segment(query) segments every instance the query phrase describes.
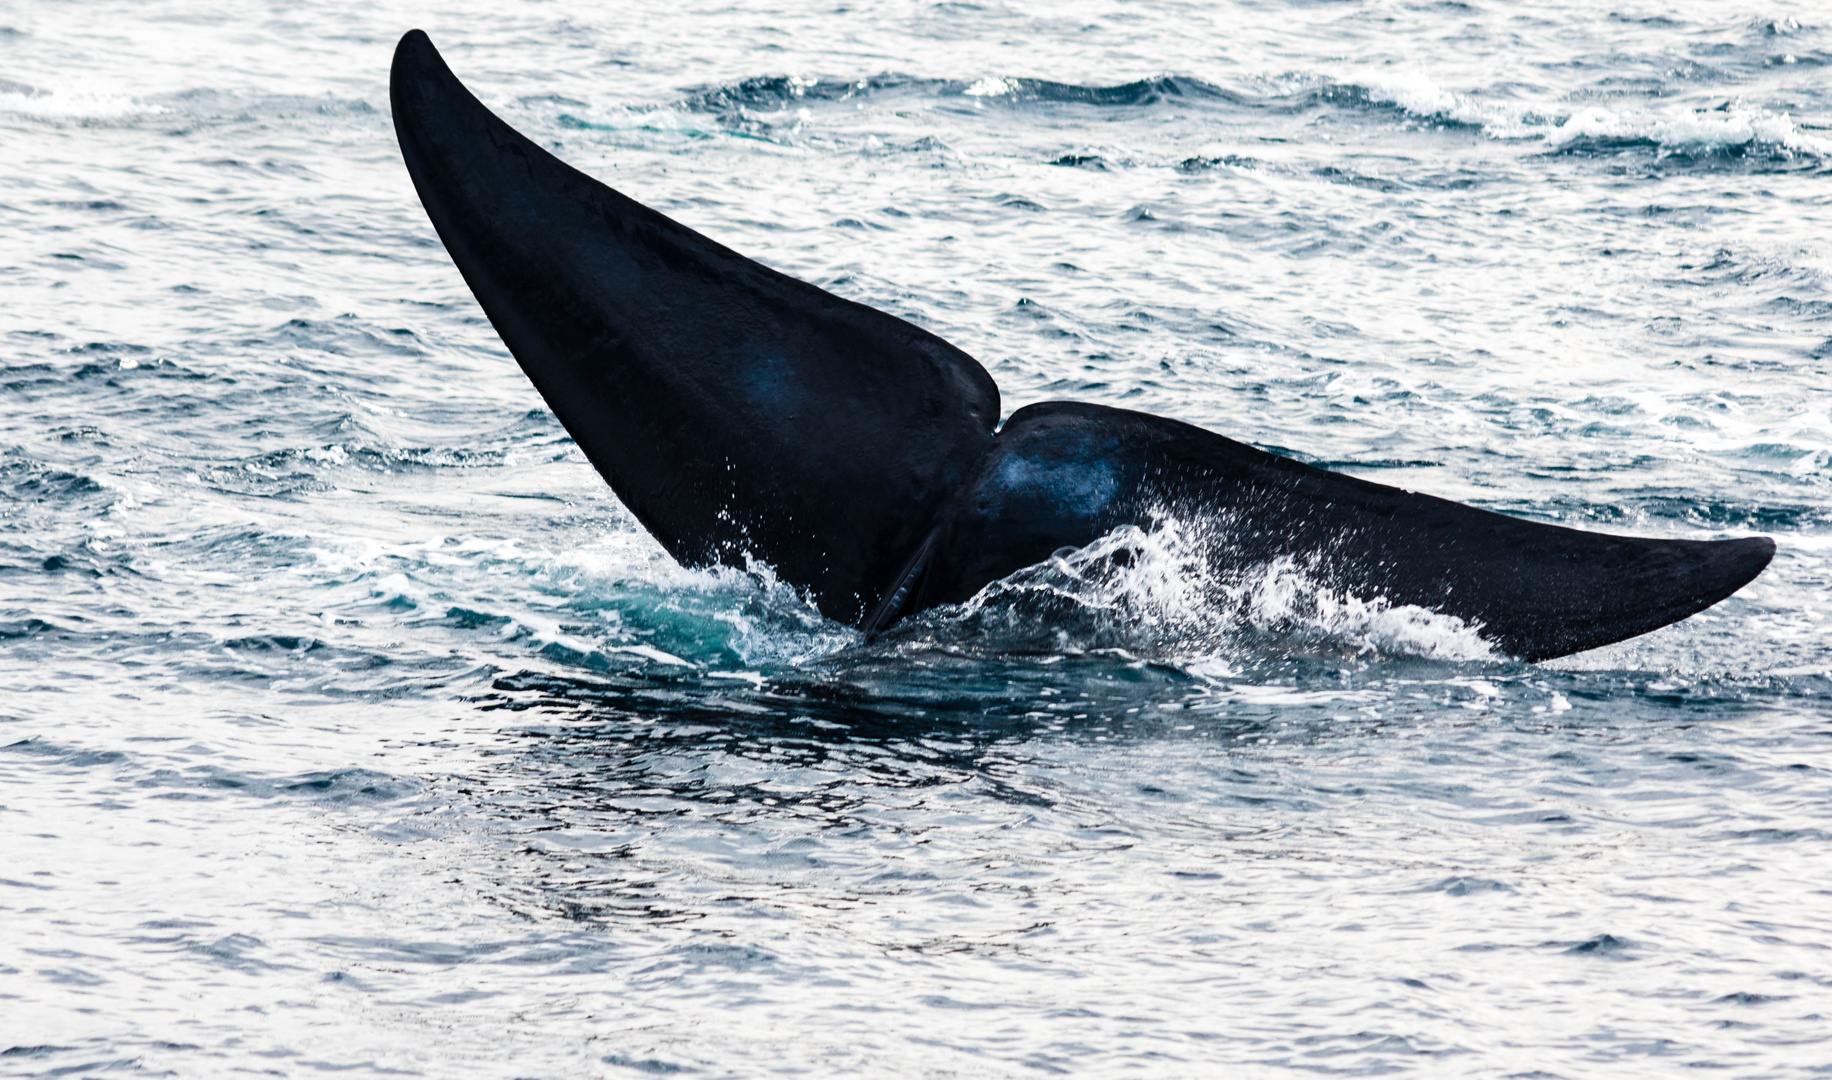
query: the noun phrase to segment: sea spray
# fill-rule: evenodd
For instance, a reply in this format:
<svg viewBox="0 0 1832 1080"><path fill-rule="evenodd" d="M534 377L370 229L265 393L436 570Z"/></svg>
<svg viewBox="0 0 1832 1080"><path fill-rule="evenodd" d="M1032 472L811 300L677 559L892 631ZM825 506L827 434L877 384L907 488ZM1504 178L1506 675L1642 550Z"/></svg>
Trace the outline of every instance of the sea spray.
<svg viewBox="0 0 1832 1080"><path fill-rule="evenodd" d="M1286 556L1242 566L1232 563L1228 522L1219 518L1189 519L1159 510L1145 527L1126 524L1082 548L1057 551L1048 559L988 585L967 602L912 619L892 637L989 653L1038 651L1070 653L1120 648L1136 655L1175 661L1271 655L1297 651L1478 661L1500 659L1476 627L1456 618L1327 585L1317 560Z"/></svg>

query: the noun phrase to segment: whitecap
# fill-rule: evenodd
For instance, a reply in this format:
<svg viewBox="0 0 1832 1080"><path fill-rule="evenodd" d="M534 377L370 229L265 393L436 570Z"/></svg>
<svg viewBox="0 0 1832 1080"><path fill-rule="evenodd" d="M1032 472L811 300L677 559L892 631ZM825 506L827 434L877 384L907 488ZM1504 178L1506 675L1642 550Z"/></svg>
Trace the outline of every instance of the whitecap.
<svg viewBox="0 0 1832 1080"><path fill-rule="evenodd" d="M28 87L15 83L0 87L0 113L43 119L85 121L114 120L139 115L157 115L169 111L166 107L147 103L128 95L104 92L86 91L67 92L63 90Z"/></svg>
<svg viewBox="0 0 1832 1080"><path fill-rule="evenodd" d="M1015 94L1021 87L1013 80L1002 77L983 77L970 85L962 94L971 97L993 97Z"/></svg>
<svg viewBox="0 0 1832 1080"><path fill-rule="evenodd" d="M1359 73L1357 80L1373 102L1392 105L1418 118L1444 120L1479 128L1488 136L1500 139L1534 137L1543 121L1530 110L1500 103L1484 101L1474 95L1446 90L1417 67Z"/></svg>
<svg viewBox="0 0 1832 1080"><path fill-rule="evenodd" d="M1647 142L1669 151L1707 152L1719 149L1764 146L1821 157L1832 155L1832 141L1800 131L1788 114L1741 107L1703 111L1656 113L1634 110L1619 111L1593 106L1572 113L1548 133L1547 141L1558 149L1589 142Z"/></svg>

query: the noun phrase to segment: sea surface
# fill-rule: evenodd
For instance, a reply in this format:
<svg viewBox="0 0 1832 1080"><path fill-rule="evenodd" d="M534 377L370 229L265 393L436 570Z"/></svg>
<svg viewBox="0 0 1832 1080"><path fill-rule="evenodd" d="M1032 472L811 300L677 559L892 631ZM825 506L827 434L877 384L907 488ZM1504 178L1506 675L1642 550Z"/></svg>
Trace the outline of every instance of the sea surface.
<svg viewBox="0 0 1832 1080"><path fill-rule="evenodd" d="M872 3L404 3L0 1L0 1074L8 1077L1259 1076L1804 1077L1832 1072L1832 14L1819 2ZM1771 569L1730 601L1646 638L1541 666L1507 661L1467 628L1272 576L1218 608L1186 579L1179 522L1127 539L1139 556L1117 575L1071 556L866 644L770 576L675 566L597 477L508 356L430 229L398 156L385 86L394 41L417 25L500 115L582 170L769 265L916 322L980 358L1014 408L1062 396L1167 414L1311 463L1537 520L1658 537L1775 536Z"/></svg>

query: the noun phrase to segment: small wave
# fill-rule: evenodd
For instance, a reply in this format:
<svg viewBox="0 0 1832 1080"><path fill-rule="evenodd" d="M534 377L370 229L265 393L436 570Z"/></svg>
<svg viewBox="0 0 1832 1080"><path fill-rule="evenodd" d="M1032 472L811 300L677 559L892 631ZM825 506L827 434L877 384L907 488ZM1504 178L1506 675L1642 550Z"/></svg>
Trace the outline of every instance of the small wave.
<svg viewBox="0 0 1832 1080"><path fill-rule="evenodd" d="M402 327L381 328L350 315L330 320L294 318L262 337L249 340L248 344L263 347L272 347L282 344L296 348L342 356L347 355L370 356L377 353L387 353L402 357L418 358L427 355L427 349L413 330Z"/></svg>
<svg viewBox="0 0 1832 1080"><path fill-rule="evenodd" d="M851 80L769 76L699 90L682 102L686 109L727 115L782 111L821 102L842 102L898 91L1014 103L1075 104L1102 107L1142 107L1184 102L1281 109L1325 107L1394 110L1413 120L1441 127L1472 129L1491 139L1543 142L1558 151L1610 150L1641 146L1657 148L1664 153L1769 152L1786 156L1832 157L1832 141L1801 130L1787 114L1727 105L1710 111L1649 113L1586 106L1575 111L1504 98L1480 90L1460 91L1447 88L1416 66L1349 71L1336 77L1299 73L1266 80L1244 93L1189 76L1172 74L1111 85L1081 84L1015 76L989 76L963 83L886 74ZM1069 154L1051 163L1098 168L1091 158ZM1178 166L1195 172L1213 162L1191 157Z"/></svg>
<svg viewBox="0 0 1832 1080"><path fill-rule="evenodd" d="M1832 141L1800 131L1789 115L1730 106L1706 111L1660 114L1593 107L1574 112L1548 133L1547 140L1554 149L1575 152L1651 146L1665 152L1697 155L1730 152L1778 152L1784 155L1832 156Z"/></svg>
<svg viewBox="0 0 1832 1080"><path fill-rule="evenodd" d="M237 460L219 462L197 470L201 480L215 490L240 494L279 497L334 490L336 486L324 475L349 468L385 473L401 471L492 468L502 465L512 450L507 446L399 446L372 439L351 439L319 445L283 448Z"/></svg>
<svg viewBox="0 0 1832 1080"><path fill-rule="evenodd" d="M108 482L105 474L73 471L29 455L21 448L15 447L0 455L0 490L12 505L12 512L34 505L50 510L68 511L81 510L90 513L100 513L123 497L114 485Z"/></svg>
<svg viewBox="0 0 1832 1080"><path fill-rule="evenodd" d="M939 89L952 85L943 80L921 79L891 74L883 74L851 80L841 80L787 76L765 76L749 78L735 83L702 88L691 94L683 103L690 110L721 112L757 108L780 109L792 103L815 101L845 101L887 90L910 88L921 89Z"/></svg>
<svg viewBox="0 0 1832 1080"><path fill-rule="evenodd" d="M1479 129L1490 137L1504 139L1533 137L1546 123L1545 118L1529 110L1508 104L1484 101L1474 95L1450 91L1439 85L1420 69L1365 73L1357 80L1336 84L1337 95L1353 98L1358 94L1371 104L1394 106L1416 118Z"/></svg>
<svg viewBox="0 0 1832 1080"><path fill-rule="evenodd" d="M1016 101L1085 104L1101 106L1139 106L1150 105L1173 99L1203 99L1237 102L1245 100L1242 96L1201 80L1186 76L1167 75L1108 86L1071 84L1031 78L997 77L981 78L959 91L964 96L982 98L1004 98Z"/></svg>
<svg viewBox="0 0 1832 1080"><path fill-rule="evenodd" d="M641 670L723 670L731 667L785 669L825 657L859 641L857 632L824 618L808 598L778 579L768 566L754 561L746 568L682 568L647 534L627 521L600 534L594 543L548 548L480 536L439 536L397 545L349 538L316 542L302 553L313 562L304 572L318 583L320 604L341 619L420 627L421 637L444 631L499 662L526 664L538 658L558 670L603 672ZM525 584L506 596L499 583L517 579Z"/></svg>
<svg viewBox="0 0 1832 1080"><path fill-rule="evenodd" d="M859 641L859 633L822 615L810 597L779 579L770 565L749 558L744 569L722 566L687 569L667 557L653 541L624 534L615 539L604 557L586 566L563 559L549 573L570 592L559 608L542 614L523 608L515 613L541 656L573 666L600 669L664 666L716 670L732 667L778 669L799 667L831 656ZM572 620L583 611L615 614L601 626L588 628Z"/></svg>
<svg viewBox="0 0 1832 1080"><path fill-rule="evenodd" d="M903 91L982 99L999 99L1019 103L1032 102L1127 107L1147 106L1175 100L1246 101L1242 95L1189 76L1166 75L1113 85L1087 85L1013 76L989 76L970 82L882 74L849 80L787 76L762 76L694 91L682 103L688 110L716 112L775 110L818 102L842 102Z"/></svg>
<svg viewBox="0 0 1832 1080"><path fill-rule="evenodd" d="M1501 659L1475 625L1414 606L1392 604L1383 597L1364 598L1321 584L1301 561L1285 557L1243 569L1226 569L1213 555L1227 540L1225 523L1188 522L1160 513L1148 528L1124 525L1084 548L1060 551L1049 559L991 584L967 602L916 618L895 637L918 644L958 646L973 650L1075 653L1108 648L1175 661L1296 651L1418 657L1457 661L1489 661Z"/></svg>
<svg viewBox="0 0 1832 1080"><path fill-rule="evenodd" d="M1393 107L1415 119L1475 129L1492 139L1543 141L1556 151L1573 152L1651 148L1670 154L1704 155L1731 152L1832 157L1832 141L1801 131L1789 115L1728 103L1709 110L1655 112L1590 106L1566 113L1449 90L1418 69L1363 72L1327 84L1316 94L1325 101Z"/></svg>

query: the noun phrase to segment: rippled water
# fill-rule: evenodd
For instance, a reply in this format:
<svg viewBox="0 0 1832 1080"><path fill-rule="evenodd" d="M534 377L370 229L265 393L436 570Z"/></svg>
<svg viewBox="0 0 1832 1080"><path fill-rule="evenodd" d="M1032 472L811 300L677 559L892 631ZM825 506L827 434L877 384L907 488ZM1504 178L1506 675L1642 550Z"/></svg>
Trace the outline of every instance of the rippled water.
<svg viewBox="0 0 1832 1080"><path fill-rule="evenodd" d="M37 3L0 4L0 1075L422 1074L426 1076L1232 1074L1647 1075L1693 1065L1736 1076L1810 1075L1832 1067L1832 646L1832 290L1832 21L1818 5L1425 3L731 6L548 3L470 13L384 4ZM984 361L1010 407L1065 396L1170 414L1311 462L1529 517L1659 536L1775 535L1781 552L1765 576L1720 607L1649 637L1547 666L1494 661L1466 634L1270 584L1224 612L1181 585L1174 530L1117 539L1147 554L1119 576L1066 559L865 646L767 578L677 569L609 494L505 354L425 221L393 145L384 80L394 40L422 25L484 100L567 159L752 256L933 329Z"/></svg>

